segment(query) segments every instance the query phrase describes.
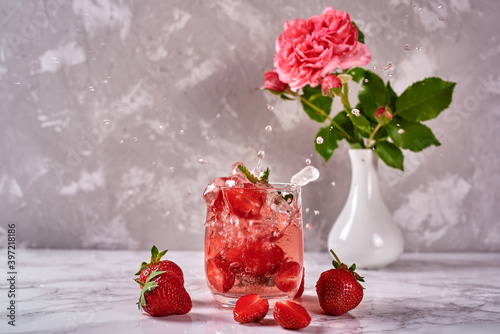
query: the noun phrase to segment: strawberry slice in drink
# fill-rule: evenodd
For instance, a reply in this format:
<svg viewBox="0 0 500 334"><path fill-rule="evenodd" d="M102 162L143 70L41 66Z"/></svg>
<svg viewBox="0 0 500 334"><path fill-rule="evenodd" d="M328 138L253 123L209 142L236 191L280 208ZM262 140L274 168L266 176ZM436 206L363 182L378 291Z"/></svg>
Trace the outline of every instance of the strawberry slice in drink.
<svg viewBox="0 0 500 334"><path fill-rule="evenodd" d="M282 264L278 270L273 276L274 283L281 291L286 292L292 291L294 289L298 286L299 278L302 271L300 264L294 261L290 261Z"/></svg>
<svg viewBox="0 0 500 334"><path fill-rule="evenodd" d="M245 269L246 273L258 277L263 277L267 274L272 274L279 268L285 257L285 254L281 247L278 246L273 243L261 241L256 241L254 242L248 242L243 250L243 259L244 263L242 267Z"/></svg>
<svg viewBox="0 0 500 334"><path fill-rule="evenodd" d="M231 213L235 214L238 218L251 219L259 219L262 206L266 203L266 196L264 191L259 190L259 188L250 183L243 183L243 187L236 187L224 188L223 191L224 197Z"/></svg>
<svg viewBox="0 0 500 334"><path fill-rule="evenodd" d="M228 265L227 265L222 261L215 260L210 258L206 263L206 273L210 284L215 290L219 292L224 293L230 290L234 286L235 277Z"/></svg>

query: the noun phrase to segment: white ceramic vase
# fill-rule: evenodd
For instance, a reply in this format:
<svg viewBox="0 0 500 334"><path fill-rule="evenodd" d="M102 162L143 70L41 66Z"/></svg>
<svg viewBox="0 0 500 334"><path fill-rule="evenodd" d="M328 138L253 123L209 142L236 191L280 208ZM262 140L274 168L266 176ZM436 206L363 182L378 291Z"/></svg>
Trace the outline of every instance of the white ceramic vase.
<svg viewBox="0 0 500 334"><path fill-rule="evenodd" d="M328 237L328 248L334 250L342 262L348 265L355 263L358 268L371 269L380 269L396 261L403 252L403 238L399 227L394 221L380 194L377 170L377 161L378 157L372 149L350 149L349 153L352 169L352 174L350 190L347 201L331 230Z"/></svg>

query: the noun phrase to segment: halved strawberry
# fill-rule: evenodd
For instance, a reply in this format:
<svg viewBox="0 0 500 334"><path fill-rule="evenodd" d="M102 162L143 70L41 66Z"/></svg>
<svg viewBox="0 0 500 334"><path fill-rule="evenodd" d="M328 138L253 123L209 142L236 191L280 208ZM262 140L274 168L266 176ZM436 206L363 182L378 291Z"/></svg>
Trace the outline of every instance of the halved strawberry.
<svg viewBox="0 0 500 334"><path fill-rule="evenodd" d="M282 264L279 268L277 272L273 275L273 279L276 286L279 289L284 292L289 292L296 288L299 282L301 268L300 264L294 261L290 261Z"/></svg>
<svg viewBox="0 0 500 334"><path fill-rule="evenodd" d="M278 324L282 327L286 329L298 329L307 327L311 323L311 318L305 308L298 304L292 301L286 300L287 301L277 302L274 307L273 314L274 318Z"/></svg>
<svg viewBox="0 0 500 334"><path fill-rule="evenodd" d="M215 290L219 292L224 293L228 291L233 287L234 283L235 277L229 267L224 262L220 261L216 261L210 258L206 263L206 274L208 278L209 283Z"/></svg>
<svg viewBox="0 0 500 334"><path fill-rule="evenodd" d="M297 292L295 296L294 295L294 299L296 298L300 298L302 295L304 291L304 287L305 283L304 278L305 280L305 267L303 267L303 273L301 283Z"/></svg>
<svg viewBox="0 0 500 334"><path fill-rule="evenodd" d="M267 313L269 308L269 304L267 300L263 298L256 294L249 294L251 295L246 295L238 299L233 310L233 315L235 320L240 323L257 322L261 320L265 317Z"/></svg>

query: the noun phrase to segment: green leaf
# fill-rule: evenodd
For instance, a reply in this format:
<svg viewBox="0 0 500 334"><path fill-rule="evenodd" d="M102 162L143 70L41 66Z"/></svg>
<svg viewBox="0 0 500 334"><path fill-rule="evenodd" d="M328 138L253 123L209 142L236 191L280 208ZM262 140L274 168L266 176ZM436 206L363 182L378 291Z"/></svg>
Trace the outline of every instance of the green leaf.
<svg viewBox="0 0 500 334"><path fill-rule="evenodd" d="M389 166L395 168L399 169L403 171L404 169L403 160L404 162L404 157L401 150L394 144L387 141L378 141L375 147L377 153L381 160Z"/></svg>
<svg viewBox="0 0 500 334"><path fill-rule="evenodd" d="M388 81L386 86L390 97L390 101L389 105L392 110L395 110L397 98L398 98L397 94L394 91L389 81Z"/></svg>
<svg viewBox="0 0 500 334"><path fill-rule="evenodd" d="M156 260L156 255L157 257L159 250L158 252L158 248L154 245L153 244L151 251L152 257L153 259L153 255Z"/></svg>
<svg viewBox="0 0 500 334"><path fill-rule="evenodd" d="M452 82L448 82L436 77L431 77L415 83L406 89L396 102L396 114L410 121L423 121L432 119L436 117L444 110L448 107L451 102L454 88L456 84Z"/></svg>
<svg viewBox="0 0 500 334"><path fill-rule="evenodd" d="M340 139L333 130L331 125L324 127L320 128L315 138L315 148L319 155L325 159L325 162L327 162L333 154L334 150L339 147L337 141ZM323 139L323 143L318 144L316 139L321 136Z"/></svg>
<svg viewBox="0 0 500 334"><path fill-rule="evenodd" d="M334 260L332 260L332 263L333 267L337 269L341 267L340 266L338 262Z"/></svg>
<svg viewBox="0 0 500 334"><path fill-rule="evenodd" d="M432 145L440 146L440 142L436 138L430 128L421 123L409 121L398 117L391 122L387 127L387 131L395 144L401 148L408 149L414 152L418 152Z"/></svg>
<svg viewBox="0 0 500 334"><path fill-rule="evenodd" d="M321 85L313 88L308 85L302 88L303 91L301 102L304 110L309 117L315 121L323 123L326 119L326 115L330 114L333 99L330 97L324 96L321 89ZM307 101L303 101L304 98Z"/></svg>
<svg viewBox="0 0 500 334"><path fill-rule="evenodd" d="M340 111L333 119L334 122L339 125L350 138L345 138L345 134L340 131L335 125L331 124L330 130L334 132L337 136L338 138L342 138L346 139L349 143L355 143L355 139L354 128L353 124L348 115L345 111Z"/></svg>
<svg viewBox="0 0 500 334"><path fill-rule="evenodd" d="M239 170L246 176L249 181L255 184L258 182L258 179L252 174L250 172L246 167L242 165L238 165Z"/></svg>
<svg viewBox="0 0 500 334"><path fill-rule="evenodd" d="M385 85L383 80L376 74L370 71L365 71L365 78L362 82L361 89L358 94L359 101L362 106L364 112L369 118L373 117L376 110L381 106L385 106L389 104L391 98L390 94Z"/></svg>
<svg viewBox="0 0 500 334"><path fill-rule="evenodd" d="M370 123L367 119L363 114L359 114L359 116L353 115L349 117L351 121L365 136L369 136L370 132L371 132Z"/></svg>
<svg viewBox="0 0 500 334"><path fill-rule="evenodd" d="M364 35L357 25L356 23L351 21L354 26L355 26L358 31L358 42L363 43L364 43Z"/></svg>
<svg viewBox="0 0 500 334"><path fill-rule="evenodd" d="M269 167L267 167L266 170L265 170L260 178L260 181L263 182L268 183L270 171Z"/></svg>
<svg viewBox="0 0 500 334"><path fill-rule="evenodd" d="M355 67L349 70L348 70L347 74L351 75L354 81L358 83L359 83L361 79L364 79L365 74L366 70L360 67Z"/></svg>

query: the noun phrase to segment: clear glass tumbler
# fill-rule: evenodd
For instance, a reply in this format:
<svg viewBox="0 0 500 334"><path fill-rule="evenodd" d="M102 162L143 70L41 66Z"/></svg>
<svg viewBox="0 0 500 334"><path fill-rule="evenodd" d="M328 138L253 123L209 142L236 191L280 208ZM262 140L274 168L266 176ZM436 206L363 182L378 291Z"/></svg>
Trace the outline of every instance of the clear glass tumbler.
<svg viewBox="0 0 500 334"><path fill-rule="evenodd" d="M205 225L205 269L208 286L215 300L226 306L233 306L239 297L249 294L257 294L269 300L271 304L277 300L293 298L299 287L303 273L303 234L301 200L301 188L293 184L268 184L268 187L222 186L217 188L218 193L214 194L207 211L207 217Z"/></svg>

